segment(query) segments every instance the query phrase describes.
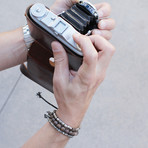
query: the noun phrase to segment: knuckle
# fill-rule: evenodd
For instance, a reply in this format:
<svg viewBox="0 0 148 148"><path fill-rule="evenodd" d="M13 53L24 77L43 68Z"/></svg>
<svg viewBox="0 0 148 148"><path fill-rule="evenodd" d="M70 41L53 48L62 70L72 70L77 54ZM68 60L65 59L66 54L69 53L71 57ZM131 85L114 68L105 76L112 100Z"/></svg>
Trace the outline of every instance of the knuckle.
<svg viewBox="0 0 148 148"><path fill-rule="evenodd" d="M102 40L104 33L105 32L101 31L101 35L95 34L94 37L94 44L97 45L97 42Z"/></svg>
<svg viewBox="0 0 148 148"><path fill-rule="evenodd" d="M103 72L99 77L98 82L99 84L104 81L105 78L105 74Z"/></svg>
<svg viewBox="0 0 148 148"><path fill-rule="evenodd" d="M93 88L95 86L93 85L94 83L95 82L90 79L86 81L82 81L81 87L82 85L83 87L86 91L87 91Z"/></svg>
<svg viewBox="0 0 148 148"><path fill-rule="evenodd" d="M98 57L98 56L97 52L95 52L91 54L91 56L90 60L93 61L91 60L96 61L97 61Z"/></svg>
<svg viewBox="0 0 148 148"><path fill-rule="evenodd" d="M59 77L55 77L53 80L53 85L56 90L60 90L64 89L64 86L60 78Z"/></svg>
<svg viewBox="0 0 148 148"><path fill-rule="evenodd" d="M64 57L60 57L56 58L55 56L54 61L56 64L59 63L63 62L64 61Z"/></svg>
<svg viewBox="0 0 148 148"><path fill-rule="evenodd" d="M107 2L105 2L103 3L105 11L104 13L108 14L109 15L111 11L111 5Z"/></svg>
<svg viewBox="0 0 148 148"><path fill-rule="evenodd" d="M111 10L111 6L108 2L104 2L104 5L109 9L107 10Z"/></svg>
<svg viewBox="0 0 148 148"><path fill-rule="evenodd" d="M91 84L91 80L90 79L84 80L83 78L82 83L83 85L89 87Z"/></svg>
<svg viewBox="0 0 148 148"><path fill-rule="evenodd" d="M86 36L82 35L81 38L81 39L86 41L90 40L88 36Z"/></svg>
<svg viewBox="0 0 148 148"><path fill-rule="evenodd" d="M113 27L112 28L114 29L116 25L116 22L113 18L112 20L112 25Z"/></svg>
<svg viewBox="0 0 148 148"><path fill-rule="evenodd" d="M100 78L100 82L103 82L105 78L105 75L102 75Z"/></svg>
<svg viewBox="0 0 148 148"><path fill-rule="evenodd" d="M116 50L114 46L112 45L111 49L110 50L113 55L115 51Z"/></svg>
<svg viewBox="0 0 148 148"><path fill-rule="evenodd" d="M116 23L115 19L112 19L114 26Z"/></svg>
<svg viewBox="0 0 148 148"><path fill-rule="evenodd" d="M109 40L112 38L112 33L111 32L107 32L105 36L106 39Z"/></svg>
<svg viewBox="0 0 148 148"><path fill-rule="evenodd" d="M56 75L54 75L53 82L54 85L57 86L58 86L60 81L58 76L57 78Z"/></svg>
<svg viewBox="0 0 148 148"><path fill-rule="evenodd" d="M111 46L106 49L108 53L111 53L109 54L113 55L115 51L115 47L113 45L109 45Z"/></svg>
<svg viewBox="0 0 148 148"><path fill-rule="evenodd" d="M86 58L85 59L86 64L87 62L87 66L92 65L92 63L94 67L95 66L98 59L98 54L96 53L90 53L88 57Z"/></svg>
<svg viewBox="0 0 148 148"><path fill-rule="evenodd" d="M79 38L79 43L80 47L82 47L86 44L84 43L90 42L90 41L89 37L84 35L80 35Z"/></svg>
<svg viewBox="0 0 148 148"><path fill-rule="evenodd" d="M89 88L90 87L92 83L94 78L93 77L89 75L89 77L87 74L87 76L84 74L79 74L79 78L81 82L81 85L84 86L86 87L84 88Z"/></svg>

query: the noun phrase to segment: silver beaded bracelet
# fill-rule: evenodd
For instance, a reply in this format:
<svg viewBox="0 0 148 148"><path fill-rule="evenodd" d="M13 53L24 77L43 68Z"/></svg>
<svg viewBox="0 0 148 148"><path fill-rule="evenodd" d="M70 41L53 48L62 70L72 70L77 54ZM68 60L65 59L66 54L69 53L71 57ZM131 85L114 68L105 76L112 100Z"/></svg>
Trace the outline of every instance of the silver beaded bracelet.
<svg viewBox="0 0 148 148"><path fill-rule="evenodd" d="M71 138L78 135L80 128L73 128L66 124L60 119L58 118L56 114L56 110L55 110L52 112L48 111L47 113L49 114L45 114L44 117L47 118L48 121L56 130L64 135L69 137L70 138Z"/></svg>

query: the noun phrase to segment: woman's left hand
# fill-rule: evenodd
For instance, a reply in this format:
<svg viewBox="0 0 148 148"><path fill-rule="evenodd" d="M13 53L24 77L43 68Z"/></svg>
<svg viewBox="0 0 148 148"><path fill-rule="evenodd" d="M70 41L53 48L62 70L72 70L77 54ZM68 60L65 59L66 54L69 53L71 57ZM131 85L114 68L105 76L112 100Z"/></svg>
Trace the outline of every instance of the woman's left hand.
<svg viewBox="0 0 148 148"><path fill-rule="evenodd" d="M110 40L112 36L111 29L112 31L115 27L115 20L111 18L109 18L109 17L111 13L111 8L110 4L109 4L105 2L106 3L98 3L94 5L96 8L98 12L99 18L100 20L98 24L98 29L94 29L92 33L93 35L97 35L98 34L105 38L105 39ZM75 3L79 2L79 0L56 0L54 4L52 5L50 9L56 14L58 14L68 9Z"/></svg>

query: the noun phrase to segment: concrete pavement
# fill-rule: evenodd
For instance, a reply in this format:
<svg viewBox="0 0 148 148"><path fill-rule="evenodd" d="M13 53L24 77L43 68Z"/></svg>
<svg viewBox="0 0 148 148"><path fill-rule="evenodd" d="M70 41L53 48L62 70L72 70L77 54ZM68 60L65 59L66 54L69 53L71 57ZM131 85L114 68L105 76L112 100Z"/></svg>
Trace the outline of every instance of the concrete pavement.
<svg viewBox="0 0 148 148"><path fill-rule="evenodd" d="M148 13L148 0L130 0L132 1L124 0L113 0L111 1L107 0L112 6L112 17L116 19L116 28L113 32L113 38L111 42L114 44L117 50L113 58L107 73L106 79L98 89L91 104L83 122L79 137L71 139L66 148L144 148L148 148L148 68L148 25L147 15ZM0 111L1 109L0 118L0 148L14 148L19 147L36 132L39 128L43 126L46 121L43 117L44 112L52 108L36 97L36 93L40 91L44 93L42 94L52 102L55 103L53 95L35 83L31 81L21 74L18 66L4 71L0 73ZM41 2L48 6L50 6L53 1L47 0L33 0L27 1L19 0L7 1L1 0L0 21L0 32L11 30L16 28L25 24L25 19L24 14L26 7L35 2ZM93 3L98 2L94 0Z"/></svg>

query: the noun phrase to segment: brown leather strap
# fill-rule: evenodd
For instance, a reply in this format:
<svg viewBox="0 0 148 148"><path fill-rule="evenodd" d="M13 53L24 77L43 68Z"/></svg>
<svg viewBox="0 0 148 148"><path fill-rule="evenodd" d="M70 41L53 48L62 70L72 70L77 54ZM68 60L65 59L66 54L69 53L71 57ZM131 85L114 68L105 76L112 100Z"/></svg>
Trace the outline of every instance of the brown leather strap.
<svg viewBox="0 0 148 148"><path fill-rule="evenodd" d="M34 42L31 47L28 53L27 59L27 63L26 67L25 64L22 64L20 68L21 71L24 75L32 80L45 88L50 91L53 92L53 84L52 80L53 80L54 67L52 67L49 63L49 58L50 56L48 52L41 46L36 42Z"/></svg>

